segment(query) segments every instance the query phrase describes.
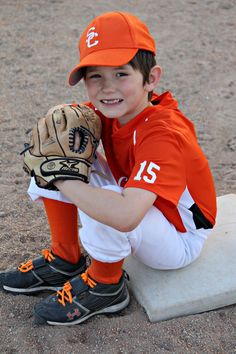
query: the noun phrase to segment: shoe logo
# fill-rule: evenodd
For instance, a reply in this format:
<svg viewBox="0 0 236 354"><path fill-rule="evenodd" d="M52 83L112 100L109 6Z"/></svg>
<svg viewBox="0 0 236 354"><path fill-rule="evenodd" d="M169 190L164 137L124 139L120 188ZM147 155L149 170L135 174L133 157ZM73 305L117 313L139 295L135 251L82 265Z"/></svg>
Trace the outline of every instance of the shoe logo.
<svg viewBox="0 0 236 354"><path fill-rule="evenodd" d="M78 318L81 314L80 311L77 309L75 309L73 313L69 312L68 311L67 316L69 320L73 320L75 316L76 317L77 316Z"/></svg>
<svg viewBox="0 0 236 354"><path fill-rule="evenodd" d="M90 48L97 45L99 42L98 40L94 40L97 36L98 38L98 34L99 33L95 32L94 33L95 27L92 27L88 30L87 35L87 40L86 38L87 47Z"/></svg>

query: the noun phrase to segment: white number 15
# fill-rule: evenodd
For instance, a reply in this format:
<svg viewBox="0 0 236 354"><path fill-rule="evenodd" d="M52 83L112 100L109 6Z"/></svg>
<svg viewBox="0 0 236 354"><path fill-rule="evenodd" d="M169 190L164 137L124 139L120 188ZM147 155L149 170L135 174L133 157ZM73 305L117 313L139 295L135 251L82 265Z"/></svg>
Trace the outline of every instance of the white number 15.
<svg viewBox="0 0 236 354"><path fill-rule="evenodd" d="M140 164L140 168L137 174L134 178L134 180L138 180L139 182L142 178L145 182L150 183L154 183L157 177L155 172L153 171L155 170L160 171L160 166L152 162L151 161L147 167L146 171L149 176L145 175L142 175L145 169L147 162L148 161L144 161Z"/></svg>

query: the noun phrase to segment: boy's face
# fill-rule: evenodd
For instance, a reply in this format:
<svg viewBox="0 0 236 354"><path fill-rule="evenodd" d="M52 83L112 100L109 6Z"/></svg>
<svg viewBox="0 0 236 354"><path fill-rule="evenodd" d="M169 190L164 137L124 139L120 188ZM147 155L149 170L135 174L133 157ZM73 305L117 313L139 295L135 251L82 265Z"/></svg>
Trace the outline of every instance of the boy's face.
<svg viewBox="0 0 236 354"><path fill-rule="evenodd" d="M86 74L84 80L89 98L93 105L105 116L109 118L117 118L122 125L124 125L137 115L150 104L148 100L148 92L143 84L143 75L137 70L135 70L128 64L121 67L113 67L101 66L87 67Z"/></svg>

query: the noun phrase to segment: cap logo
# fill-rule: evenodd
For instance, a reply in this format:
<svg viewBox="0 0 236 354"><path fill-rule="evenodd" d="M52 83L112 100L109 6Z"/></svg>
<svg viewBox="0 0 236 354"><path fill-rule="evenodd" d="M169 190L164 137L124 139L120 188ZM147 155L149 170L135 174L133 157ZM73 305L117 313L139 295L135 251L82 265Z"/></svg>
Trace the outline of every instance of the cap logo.
<svg viewBox="0 0 236 354"><path fill-rule="evenodd" d="M88 30L87 35L87 40L86 38L87 47L89 48L97 45L99 42L100 41L94 39L97 37L98 37L98 33L93 31L95 30L95 27L92 27Z"/></svg>

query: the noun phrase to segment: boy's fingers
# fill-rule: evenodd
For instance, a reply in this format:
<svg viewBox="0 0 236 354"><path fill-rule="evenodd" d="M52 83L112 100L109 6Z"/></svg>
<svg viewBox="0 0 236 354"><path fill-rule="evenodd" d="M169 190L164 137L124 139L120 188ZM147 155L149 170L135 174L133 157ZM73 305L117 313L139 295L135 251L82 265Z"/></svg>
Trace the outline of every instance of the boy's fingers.
<svg viewBox="0 0 236 354"><path fill-rule="evenodd" d="M67 119L66 115L64 111L65 108L59 108L61 109L57 109L52 113L52 117L54 128L55 130L61 132L65 131L67 127Z"/></svg>
<svg viewBox="0 0 236 354"><path fill-rule="evenodd" d="M63 108L64 114L66 118L67 124L67 130L70 130L72 128L77 128L80 124L78 115L76 111L73 106L67 106Z"/></svg>
<svg viewBox="0 0 236 354"><path fill-rule="evenodd" d="M39 119L36 126L33 131L33 137L36 141L35 140L37 146L38 143L39 150L42 151L44 143L48 140L49 136L49 133L45 118L44 117Z"/></svg>
<svg viewBox="0 0 236 354"><path fill-rule="evenodd" d="M49 109L46 115L51 115L55 110L60 109L68 105L69 104L60 104L55 106L54 106Z"/></svg>

